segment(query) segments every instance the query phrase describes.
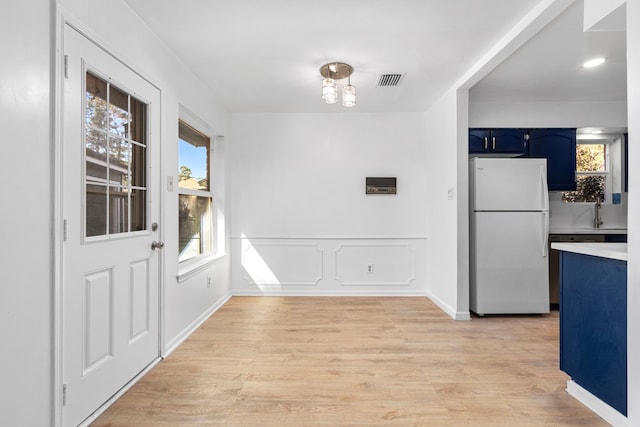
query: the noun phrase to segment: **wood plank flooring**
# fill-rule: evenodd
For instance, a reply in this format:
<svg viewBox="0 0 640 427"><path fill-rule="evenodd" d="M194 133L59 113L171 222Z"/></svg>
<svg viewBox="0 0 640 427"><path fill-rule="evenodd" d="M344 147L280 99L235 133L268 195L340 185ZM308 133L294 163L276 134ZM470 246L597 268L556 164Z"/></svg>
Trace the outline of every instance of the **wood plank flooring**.
<svg viewBox="0 0 640 427"><path fill-rule="evenodd" d="M558 312L541 316L488 316L467 322L455 322L426 298L321 297L234 297L173 353L159 364L93 423L92 427L125 426L406 426L601 426L608 425L565 392L567 376L558 369Z"/></svg>

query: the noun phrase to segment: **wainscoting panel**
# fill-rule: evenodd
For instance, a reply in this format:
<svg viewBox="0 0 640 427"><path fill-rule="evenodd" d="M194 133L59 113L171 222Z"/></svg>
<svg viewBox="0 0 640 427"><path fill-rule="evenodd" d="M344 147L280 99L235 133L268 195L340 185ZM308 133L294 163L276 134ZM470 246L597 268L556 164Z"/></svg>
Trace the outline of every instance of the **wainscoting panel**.
<svg viewBox="0 0 640 427"><path fill-rule="evenodd" d="M323 271L323 250L317 244L292 241L277 242L253 241L249 239L243 239L241 249L241 262L243 273L243 281L261 286L279 287L284 286L317 286L322 277Z"/></svg>
<svg viewBox="0 0 640 427"><path fill-rule="evenodd" d="M405 295L426 295L426 237L374 237L370 238L352 237L242 237L232 238L232 291L234 295L361 295L366 296Z"/></svg>
<svg viewBox="0 0 640 427"><path fill-rule="evenodd" d="M334 253L335 259L335 273L334 280L342 286L410 286L416 277L416 248L407 243L341 243Z"/></svg>

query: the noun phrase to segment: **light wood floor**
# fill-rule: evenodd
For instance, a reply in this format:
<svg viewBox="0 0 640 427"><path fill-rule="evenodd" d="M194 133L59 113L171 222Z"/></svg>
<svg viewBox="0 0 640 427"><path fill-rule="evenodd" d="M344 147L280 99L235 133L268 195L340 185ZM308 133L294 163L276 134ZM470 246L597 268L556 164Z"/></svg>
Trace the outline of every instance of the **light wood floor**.
<svg viewBox="0 0 640 427"><path fill-rule="evenodd" d="M567 377L558 368L558 314L539 316L489 316L466 322L454 322L426 298L234 297L173 353L150 372L93 423L92 427L115 426L334 426L607 426L604 422L565 392Z"/></svg>

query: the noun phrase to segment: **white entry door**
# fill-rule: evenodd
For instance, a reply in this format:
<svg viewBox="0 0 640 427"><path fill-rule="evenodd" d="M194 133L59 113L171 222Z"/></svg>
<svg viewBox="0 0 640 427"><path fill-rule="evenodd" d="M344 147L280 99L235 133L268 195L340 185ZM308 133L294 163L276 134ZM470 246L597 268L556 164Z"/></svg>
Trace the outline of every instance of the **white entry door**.
<svg viewBox="0 0 640 427"><path fill-rule="evenodd" d="M160 153L160 94L157 88L69 26L65 24L64 41L65 66L63 109L62 203L65 226L63 249L62 345L64 394L62 415L64 426L77 426L159 356L159 275L161 246L159 233L160 191L159 179Z"/></svg>

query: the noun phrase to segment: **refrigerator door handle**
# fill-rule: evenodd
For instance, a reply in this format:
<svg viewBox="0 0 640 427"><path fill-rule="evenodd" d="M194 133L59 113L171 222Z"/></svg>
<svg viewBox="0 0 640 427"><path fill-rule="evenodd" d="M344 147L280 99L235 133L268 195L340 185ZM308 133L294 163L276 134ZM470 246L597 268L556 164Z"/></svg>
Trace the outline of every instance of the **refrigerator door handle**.
<svg viewBox="0 0 640 427"><path fill-rule="evenodd" d="M549 198L547 180L547 175L545 166L540 166L540 170L542 201L542 211L549 211Z"/></svg>
<svg viewBox="0 0 640 427"><path fill-rule="evenodd" d="M542 251L542 257L545 258L548 256L548 250L549 228L549 213L545 211L542 214L543 228L542 226L543 231L542 242L543 240Z"/></svg>

